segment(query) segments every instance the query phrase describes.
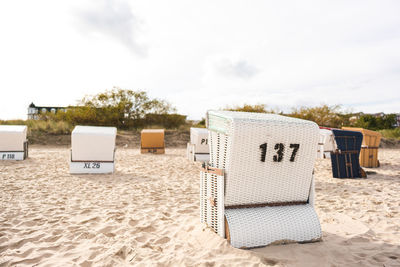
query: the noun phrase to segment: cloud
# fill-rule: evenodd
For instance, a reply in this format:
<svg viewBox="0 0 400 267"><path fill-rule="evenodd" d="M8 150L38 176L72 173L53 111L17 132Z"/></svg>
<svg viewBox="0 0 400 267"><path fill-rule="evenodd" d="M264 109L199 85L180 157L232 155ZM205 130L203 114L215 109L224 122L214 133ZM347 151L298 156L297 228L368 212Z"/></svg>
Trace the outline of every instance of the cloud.
<svg viewBox="0 0 400 267"><path fill-rule="evenodd" d="M96 1L92 6L88 6L84 9L79 10L76 14L80 22L79 26L83 28L83 30L91 34L100 34L114 39L120 42L134 53L140 56L147 56L147 47L144 45L138 42L138 36L141 24L139 19L132 13L131 8L127 2L116 0L104 0L102 1Z"/></svg>
<svg viewBox="0 0 400 267"><path fill-rule="evenodd" d="M234 60L227 58L223 58L215 62L215 67L218 72L219 73L225 76L235 77L240 78L247 79L251 78L257 74L258 73L258 69L247 61L242 59L240 60Z"/></svg>
<svg viewBox="0 0 400 267"><path fill-rule="evenodd" d="M0 30L3 36L0 52L0 88L7 88L7 97L0 98L0 118L26 117L26 104L33 102L64 105L73 104L85 94L93 94L115 85L126 88L147 90L151 96L170 100L183 113L193 118L201 118L206 110L246 103L253 104L264 103L271 107L276 106L285 110L297 105L340 104L355 111L374 112L399 112L400 56L400 18L399 14L400 1L316 1L272 1L254 0L250 6L239 0L204 1L162 0L151 1L103 0L35 1L22 0L18 1L0 1ZM140 56L147 56L145 60L136 60ZM146 54L147 46L152 52ZM20 9L21 1L25 8Z"/></svg>

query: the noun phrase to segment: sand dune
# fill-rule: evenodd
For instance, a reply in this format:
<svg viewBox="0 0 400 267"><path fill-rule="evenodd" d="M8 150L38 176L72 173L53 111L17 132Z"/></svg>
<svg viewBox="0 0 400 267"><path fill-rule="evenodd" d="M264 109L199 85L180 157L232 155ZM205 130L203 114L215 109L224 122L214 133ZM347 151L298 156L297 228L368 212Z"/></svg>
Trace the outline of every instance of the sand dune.
<svg viewBox="0 0 400 267"><path fill-rule="evenodd" d="M185 160L185 149L167 149L166 155L140 155L138 149L117 149L116 173L112 175L69 175L68 170L69 149L64 148L33 147L30 151L30 158L23 162L0 162L0 266L124 266L129 265L146 266L150 265L189 266L345 266L400 266L400 150L380 150L381 168L366 171L375 171L367 179L343 180L331 178L330 160L318 160L316 167L316 208L322 224L323 241L309 244L293 244L281 246L272 246L250 250L234 249L224 240L199 223L199 179L200 163L194 164Z"/></svg>

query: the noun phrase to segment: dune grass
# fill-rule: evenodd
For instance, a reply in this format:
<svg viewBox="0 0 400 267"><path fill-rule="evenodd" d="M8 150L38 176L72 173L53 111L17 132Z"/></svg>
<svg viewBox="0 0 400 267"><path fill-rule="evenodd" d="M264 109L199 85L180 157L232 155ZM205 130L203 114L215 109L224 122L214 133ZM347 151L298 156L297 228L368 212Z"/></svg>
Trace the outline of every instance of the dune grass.
<svg viewBox="0 0 400 267"><path fill-rule="evenodd" d="M0 125L28 125L28 135L42 134L59 135L66 135L71 133L73 129L73 125L67 122L63 121L41 120L0 120ZM385 139L391 139L400 140L400 128L393 129L389 129L379 130L379 131ZM180 126L178 130L183 131L187 131L191 127L205 127L202 125L192 125L186 124L181 126ZM161 126L153 126L147 128L164 128Z"/></svg>
<svg viewBox="0 0 400 267"><path fill-rule="evenodd" d="M386 129L378 131L382 134L382 135L384 138L389 139L393 139L400 140L400 128L397 128L393 129Z"/></svg>
<svg viewBox="0 0 400 267"><path fill-rule="evenodd" d="M34 120L0 120L0 125L27 125L28 127L28 135L35 134L48 134L57 135L70 134L73 128L74 127L70 124L64 121L54 121Z"/></svg>

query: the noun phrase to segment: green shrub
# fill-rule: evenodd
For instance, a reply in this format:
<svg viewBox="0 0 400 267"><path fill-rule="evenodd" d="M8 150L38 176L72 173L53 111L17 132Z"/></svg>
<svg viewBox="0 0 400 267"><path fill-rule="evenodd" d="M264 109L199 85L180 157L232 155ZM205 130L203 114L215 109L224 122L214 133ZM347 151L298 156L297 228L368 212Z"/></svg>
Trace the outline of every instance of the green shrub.
<svg viewBox="0 0 400 267"><path fill-rule="evenodd" d="M355 124L355 126L367 129L374 130L389 129L393 129L396 122L396 114L386 114L383 116L376 116L368 114L364 114L359 117L359 118Z"/></svg>
<svg viewBox="0 0 400 267"><path fill-rule="evenodd" d="M134 125L138 128L142 128L152 126L160 126L164 128L171 129L177 129L186 124L186 116L178 114L146 114L144 118L143 119L139 119L134 121Z"/></svg>
<svg viewBox="0 0 400 267"><path fill-rule="evenodd" d="M338 128L344 125L343 117L339 116L341 107L338 105L331 106L325 105L315 107L307 107L293 108L291 113L287 115L289 116L306 120L314 121L316 123L321 126L334 127Z"/></svg>
<svg viewBox="0 0 400 267"><path fill-rule="evenodd" d="M48 113L40 115L40 120L46 121L65 122L71 125L115 126L119 129L126 129L141 128L156 125L160 125L166 128L177 128L186 123L186 117L178 114L169 114L176 110L169 103L163 100L149 98L146 92L140 91L124 90L116 87L112 90L103 92L93 96L86 96L79 102L80 106L72 106L68 107L66 112Z"/></svg>
<svg viewBox="0 0 400 267"><path fill-rule="evenodd" d="M247 112L262 113L276 113L275 111L269 110L266 109L267 106L264 104L257 104L253 105L247 104L242 105L244 106L238 106L228 107L224 108L224 110L231 111Z"/></svg>

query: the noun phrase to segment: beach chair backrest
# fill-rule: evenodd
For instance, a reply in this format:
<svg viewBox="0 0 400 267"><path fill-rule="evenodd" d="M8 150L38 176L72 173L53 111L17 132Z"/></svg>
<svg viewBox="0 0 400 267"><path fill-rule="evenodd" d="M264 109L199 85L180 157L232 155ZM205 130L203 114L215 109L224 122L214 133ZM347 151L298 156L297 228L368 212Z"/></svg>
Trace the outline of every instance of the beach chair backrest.
<svg viewBox="0 0 400 267"><path fill-rule="evenodd" d="M17 152L24 151L24 146L27 139L27 126L23 125L0 125L0 151L7 152Z"/></svg>
<svg viewBox="0 0 400 267"><path fill-rule="evenodd" d="M143 129L141 132L141 152L144 153L152 153L161 154L165 152L165 140L164 142L165 133L164 129Z"/></svg>
<svg viewBox="0 0 400 267"><path fill-rule="evenodd" d="M333 177L338 178L361 178L361 173L359 161L359 157L363 138L363 135L359 132L353 131L337 130L333 130L333 132L337 146L337 151L332 153L331 154L332 169Z"/></svg>
<svg viewBox="0 0 400 267"><path fill-rule="evenodd" d="M327 152L330 152L335 150L336 149L336 145L335 143L333 134L331 130L320 128L319 133L320 133L319 137L318 150L317 158L324 158Z"/></svg>
<svg viewBox="0 0 400 267"><path fill-rule="evenodd" d="M272 114L265 114L223 111L209 111L207 115L207 124L210 131L210 162L213 167L225 169L225 204L227 208L231 207L263 204L267 203L274 204L307 202L309 195L315 158L319 139L319 129L316 123L308 121Z"/></svg>
<svg viewBox="0 0 400 267"><path fill-rule="evenodd" d="M71 146L72 154L71 152L72 161L99 161L110 162L114 161L114 154L116 138L117 129L113 127L85 126L76 126L72 132L71 137Z"/></svg>
<svg viewBox="0 0 400 267"><path fill-rule="evenodd" d="M192 128L194 127L190 128L190 143L195 145L195 153L209 153L208 136L208 129L204 128Z"/></svg>

